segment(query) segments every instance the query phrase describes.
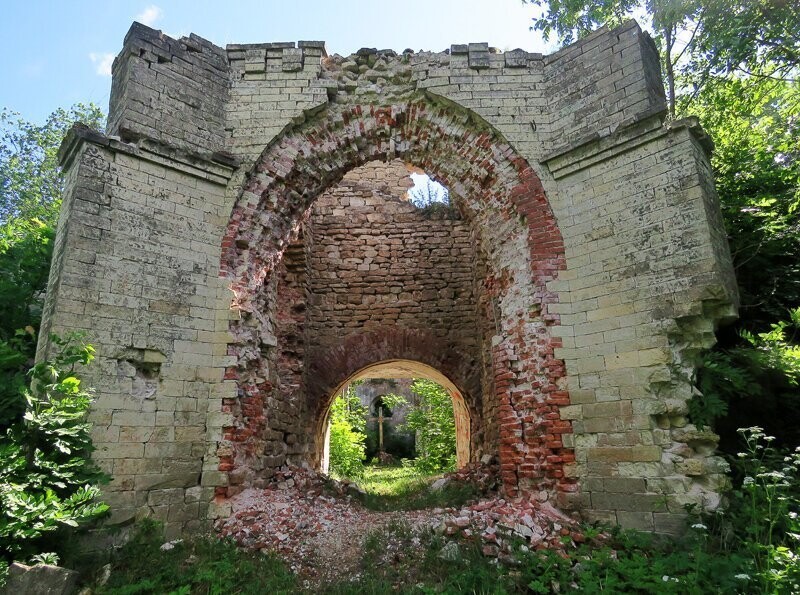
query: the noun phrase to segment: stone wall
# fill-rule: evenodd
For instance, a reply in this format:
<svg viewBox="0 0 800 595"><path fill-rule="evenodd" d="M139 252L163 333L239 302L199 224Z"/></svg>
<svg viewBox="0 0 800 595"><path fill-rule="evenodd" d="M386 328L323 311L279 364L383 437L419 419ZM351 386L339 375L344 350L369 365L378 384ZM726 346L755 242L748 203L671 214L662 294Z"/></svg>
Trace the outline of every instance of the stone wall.
<svg viewBox="0 0 800 595"><path fill-rule="evenodd" d="M402 197L406 189L399 195L373 177L378 171L382 175L398 174L410 182L409 173L403 161L397 160L387 164L373 162L350 171L340 183L314 203L309 224L311 304L307 330L315 339L315 348L324 350L338 344L342 336L358 331L368 331L388 325L427 329L435 335L460 344L465 351L473 352L477 343L476 324L476 306L473 292L474 250L467 225L458 219L432 219Z"/></svg>
<svg viewBox="0 0 800 595"><path fill-rule="evenodd" d="M474 298L476 253L468 225L460 219L457 211L449 209L420 209L409 202L407 192L413 183L409 175L412 169L400 159L386 163L374 161L349 171L341 181L316 200L306 220L285 252L281 263L277 294L278 390L284 403L297 402L295 409L312 411L310 431L292 433L315 438L310 442L298 438L286 454L290 457L312 451L316 458L323 447L320 420L324 420L335 391L308 392L304 377L305 365L326 367L323 361L331 350L341 346L342 337L394 328L422 330L437 341L428 347L435 350L440 341L468 356L479 374L488 374L488 369L480 369L478 308ZM480 438L481 395L462 384L458 392L468 400L473 419L464 426L472 427L476 441ZM476 444L473 452L483 451L483 445ZM288 427L273 428L286 433ZM344 383L346 375L336 379Z"/></svg>
<svg viewBox="0 0 800 595"><path fill-rule="evenodd" d="M69 185L56 242L44 329L87 329L100 354L93 374L99 397L93 416L101 464L116 476L107 493L118 521L148 513L168 521L171 532L226 512L226 498L246 486L263 484L278 464L295 458L317 463L305 435L321 418L325 403L344 381L379 361L405 361L437 371L463 395L475 425L471 445L499 457L506 494L544 499L620 524L672 532L687 503L714 507L723 466L713 455L714 435L697 431L685 417L696 353L712 344L715 325L735 312L735 285L708 163L708 141L692 121L664 125L664 102L652 44L633 22L612 30L603 29L552 56L491 50L486 44L453 45L448 53L397 53L364 49L351 57L328 56L321 42L216 46L195 36L175 40L138 24L131 28L115 66L108 132L122 139L76 130L62 150ZM441 251L417 262L405 308L375 306L398 286L364 281L361 294L324 277L324 261L335 261L337 224L368 218L352 238L374 239L384 220L394 222L391 238L411 254L425 252L412 231L422 229ZM313 219L347 174L366 164L399 159L447 184L461 220L421 221L400 202L369 211L366 195ZM401 270L410 265L403 253L377 248L335 263L353 274ZM339 289L356 303L329 297ZM303 281L316 266L320 279Z"/></svg>
<svg viewBox="0 0 800 595"><path fill-rule="evenodd" d="M112 522L125 522L144 510L167 523L173 533L185 525L197 525L207 509L214 489L204 489L201 475L214 415L219 415L229 320L225 284L218 278L219 246L214 244L222 233L225 218L224 189L232 170L228 166L178 153L164 154L112 140L78 128L62 148L62 161L67 169L69 185L55 243L60 248L54 260L47 299L45 329L63 333L74 330L87 330L97 350L97 360L88 370L87 385L97 387L98 398L91 413L96 461L114 477L106 490L113 505ZM44 341L40 344L41 356L49 348Z"/></svg>

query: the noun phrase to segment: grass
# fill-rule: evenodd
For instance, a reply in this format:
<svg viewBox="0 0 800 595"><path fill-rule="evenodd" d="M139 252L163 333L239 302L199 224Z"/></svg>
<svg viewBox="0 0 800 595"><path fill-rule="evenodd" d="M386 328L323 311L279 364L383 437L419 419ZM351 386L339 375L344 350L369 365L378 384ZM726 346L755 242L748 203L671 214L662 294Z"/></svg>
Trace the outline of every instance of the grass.
<svg viewBox="0 0 800 595"><path fill-rule="evenodd" d="M407 524L401 522L391 524L384 530L371 533L366 540L362 561L362 577L356 582L345 581L327 586L321 592L332 595L406 593L487 593L506 592L497 590L499 573L506 572L483 556L474 545L460 545L461 557L457 560L445 561L438 557L444 542L442 538L429 533L421 535L414 533Z"/></svg>
<svg viewBox="0 0 800 595"><path fill-rule="evenodd" d="M649 534L611 530L611 536L603 541L580 544L565 543L565 552L559 553L551 550L533 551L517 546L507 561L502 563L482 555L475 542L459 542L458 555L450 559L439 557L445 540L429 533L415 536L404 524L396 524L378 533L371 534L365 545L362 564L362 578L356 582L343 582L328 586L321 592L339 595L369 593L413 593L417 594L450 593L495 594L531 593L633 593L667 595L695 595L749 592L748 584L735 576L742 561L735 557L718 555L705 549L694 534L681 541L660 539ZM599 531L586 527L584 533L597 535Z"/></svg>
<svg viewBox="0 0 800 595"><path fill-rule="evenodd" d="M175 543L173 548L166 551L161 549L164 539L161 526L153 522L141 522L130 541L113 555L111 573L106 585L90 585L96 595L137 595L142 594L199 595L260 594L264 593L287 594L299 592L297 579L276 556L240 550L232 542L219 539L213 536L198 536ZM94 573L95 578L101 574L99 563Z"/></svg>
<svg viewBox="0 0 800 595"><path fill-rule="evenodd" d="M411 466L367 466L363 476L357 480L358 485L367 493L360 498L364 506L372 510L383 511L415 510L440 507L460 506L477 497L478 493L474 486L450 482L439 490L431 490L430 485L441 476L425 476Z"/></svg>
<svg viewBox="0 0 800 595"><path fill-rule="evenodd" d="M406 523L397 522L369 535L363 548L360 576L309 590L274 556L237 549L232 543L209 536L187 539L166 552L161 549L164 540L160 527L152 522L141 525L132 540L112 556L112 571L108 583L103 586L88 584L96 595L166 594L173 595L327 593L333 595L403 593L427 594L438 593L564 593L578 590L584 593L649 593L671 595L698 595L709 593L763 592L737 577L743 560L705 548L703 535L694 532L684 541L660 540L650 535L611 530L611 536L598 541L591 539L599 531L585 528L589 542L578 544L565 539L565 552L533 551L515 545L510 559L502 563L482 555L476 542L460 541L456 556L440 557L445 539L430 532L414 533ZM98 563L96 574L102 574Z"/></svg>

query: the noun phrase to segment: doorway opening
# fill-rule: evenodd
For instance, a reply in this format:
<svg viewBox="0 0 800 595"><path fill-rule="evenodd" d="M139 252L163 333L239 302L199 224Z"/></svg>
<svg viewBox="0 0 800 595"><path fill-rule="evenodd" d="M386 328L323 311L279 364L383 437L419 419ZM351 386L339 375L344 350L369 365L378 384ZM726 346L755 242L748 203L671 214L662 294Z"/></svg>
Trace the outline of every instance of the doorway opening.
<svg viewBox="0 0 800 595"><path fill-rule="evenodd" d="M409 500L418 501L420 507L430 505L431 494L448 483L446 474L454 472L469 462L469 414L460 391L441 373L419 362L394 361L380 363L359 372L342 384L335 394L326 417L325 443L322 470L333 478L358 485L366 499L376 508L410 507ZM452 495L443 490L441 496L452 500Z"/></svg>

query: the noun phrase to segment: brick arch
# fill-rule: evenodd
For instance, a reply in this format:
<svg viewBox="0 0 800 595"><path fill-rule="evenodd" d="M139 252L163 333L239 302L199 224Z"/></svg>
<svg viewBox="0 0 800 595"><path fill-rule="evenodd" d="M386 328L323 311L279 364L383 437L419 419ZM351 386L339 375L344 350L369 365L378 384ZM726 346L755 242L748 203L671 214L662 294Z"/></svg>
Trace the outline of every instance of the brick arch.
<svg viewBox="0 0 800 595"><path fill-rule="evenodd" d="M539 177L525 159L518 155L502 136L476 114L463 108L444 106L418 98L390 105L350 105L337 110L329 108L298 125L290 126L266 148L253 167L234 207L222 245L221 274L230 281L238 306L244 308L279 260L295 229L316 197L340 180L347 171L371 160L399 157L427 172L447 186L467 215L500 224L519 216L527 228L532 268L539 274L550 277L565 266L563 240ZM493 238L485 236L484 243L490 243Z"/></svg>
<svg viewBox="0 0 800 595"><path fill-rule="evenodd" d="M465 441L460 445L459 462L466 463L469 459L469 454L478 445L470 445L470 436L477 436L480 431L481 393L480 370L470 356L461 352L458 346L449 344L433 334L422 329L411 329L399 327L390 327L366 333L358 333L346 337L341 344L329 350L309 363L306 387L313 433L316 437L317 451L312 458L317 459L327 413L333 400L347 382L364 377L367 370L376 366L384 369L391 368L391 362L406 362L395 367L405 368L423 377L439 382L451 392L457 412L467 418L459 424L465 429Z"/></svg>
<svg viewBox="0 0 800 595"><path fill-rule="evenodd" d="M225 401L222 408L234 414L235 424L226 429L220 449L220 469L233 473L253 468L237 474L237 483L248 483L275 457L263 457L263 436L271 432L270 417L279 408L309 407L318 420L321 411L311 403L277 403L265 354L274 343L273 332L275 277L272 273L317 196L339 181L347 171L370 160L400 157L447 185L459 208L477 232L488 266L483 286L497 308L496 333L487 347L491 378L484 382L496 404L490 411L497 435L487 447L499 453L506 492L513 495L525 490L575 490L574 482L564 476L563 464L575 461L571 450L564 448L560 434L572 431L569 422L560 420L559 407L568 403L563 362L555 358L555 349L562 344L549 330L560 318L548 307L559 298L546 287L565 266L563 240L540 181L532 167L487 123L466 109L417 96L387 105L332 105L285 129L264 151L249 174L234 208L222 246L221 273L228 281L241 317L230 324L234 341L228 348L236 363L228 369L226 378L238 380L239 398ZM321 370L307 370L310 396L324 394L317 378Z"/></svg>
<svg viewBox="0 0 800 595"><path fill-rule="evenodd" d="M407 360L419 362L437 370L449 378L462 394L470 395L469 399L479 399L480 391L479 371L470 357L460 353L459 348L424 330L398 327L390 327L371 332L348 335L337 347L328 350L320 357L309 363L309 379L306 385L309 402L316 410L326 409L330 402L326 401L347 378L377 362L393 360ZM470 400L470 408L477 411L480 407L479 400Z"/></svg>

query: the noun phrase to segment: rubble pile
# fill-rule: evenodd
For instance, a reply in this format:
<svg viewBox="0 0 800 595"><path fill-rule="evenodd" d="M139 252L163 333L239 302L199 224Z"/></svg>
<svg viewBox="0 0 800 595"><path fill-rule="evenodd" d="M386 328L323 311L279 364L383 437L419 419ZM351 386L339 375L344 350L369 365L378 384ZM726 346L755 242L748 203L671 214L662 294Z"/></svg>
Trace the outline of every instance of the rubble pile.
<svg viewBox="0 0 800 595"><path fill-rule="evenodd" d="M401 520L413 521L407 515L425 516L418 513L380 513L367 510L353 496L361 490L354 483L334 480L318 473L300 467L283 467L265 489L247 489L231 498L232 516L216 523L215 528L221 536L232 538L241 547L275 553L287 563L291 569L315 585L343 578L357 579L360 574L360 562L363 543L368 534L392 521Z"/></svg>
<svg viewBox="0 0 800 595"><path fill-rule="evenodd" d="M444 475L445 479L461 483L468 483L474 485L479 493L483 495L495 493L499 490L501 485L500 478L500 466L493 457L487 455L479 462L470 463L458 470Z"/></svg>
<svg viewBox="0 0 800 595"><path fill-rule="evenodd" d="M416 535L437 534L455 542L461 541L478 542L484 555L506 559L516 544L529 549L564 549L570 540L579 543L584 540L576 521L547 504L528 498L505 499L494 495L460 508L438 508L414 511L378 512L366 510L355 496L359 489L354 483L337 481L307 469L284 466L266 489L247 489L231 499L232 515L217 522L216 529L223 536L233 538L241 547L275 553L285 560L295 572L316 583L349 577L353 579L361 575L360 563L363 543L368 534L397 522L406 523ZM474 466L446 476L437 481L470 481L479 486L491 486L497 475L491 465Z"/></svg>
<svg viewBox="0 0 800 595"><path fill-rule="evenodd" d="M456 538L461 538L472 541L479 539L484 555L503 558L510 554L515 543L530 549L549 549L564 550L566 537L579 544L586 539L579 529L576 520L565 515L548 504L522 497L511 500L500 498L485 499L460 509L432 509L432 515L441 517L441 521L435 528L435 532Z"/></svg>

